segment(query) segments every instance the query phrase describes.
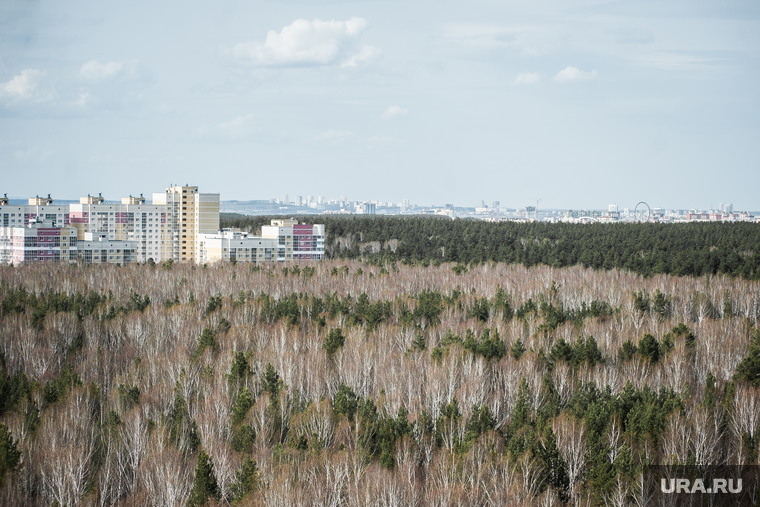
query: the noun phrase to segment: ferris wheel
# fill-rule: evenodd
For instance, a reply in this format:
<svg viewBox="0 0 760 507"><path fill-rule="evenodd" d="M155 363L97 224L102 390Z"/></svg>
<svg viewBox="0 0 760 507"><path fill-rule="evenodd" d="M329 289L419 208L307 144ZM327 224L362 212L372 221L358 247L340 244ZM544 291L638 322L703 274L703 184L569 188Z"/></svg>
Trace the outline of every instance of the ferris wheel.
<svg viewBox="0 0 760 507"><path fill-rule="evenodd" d="M634 216L637 221L648 221L652 215L650 206L646 202L640 201L635 207L634 212Z"/></svg>

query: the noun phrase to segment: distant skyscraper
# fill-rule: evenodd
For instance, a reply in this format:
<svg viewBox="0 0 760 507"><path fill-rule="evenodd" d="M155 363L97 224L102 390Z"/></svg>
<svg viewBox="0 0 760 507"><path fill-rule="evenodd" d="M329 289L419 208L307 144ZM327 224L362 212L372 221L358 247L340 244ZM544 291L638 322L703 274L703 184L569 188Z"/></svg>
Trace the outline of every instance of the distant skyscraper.
<svg viewBox="0 0 760 507"><path fill-rule="evenodd" d="M303 205L302 198L302 196L298 195L296 196L295 197L295 206L299 206L299 207Z"/></svg>
<svg viewBox="0 0 760 507"><path fill-rule="evenodd" d="M376 204L369 202L364 202L356 205L356 211L360 214L369 214L373 215L376 214Z"/></svg>
<svg viewBox="0 0 760 507"><path fill-rule="evenodd" d="M725 205L722 211L726 213L732 213L733 211L733 203L730 203Z"/></svg>
<svg viewBox="0 0 760 507"><path fill-rule="evenodd" d="M616 204L610 204L608 207L608 212L618 212L618 205Z"/></svg>
<svg viewBox="0 0 760 507"><path fill-rule="evenodd" d="M477 207L480 208L484 208L486 207L484 201L485 200L480 200Z"/></svg>
<svg viewBox="0 0 760 507"><path fill-rule="evenodd" d="M345 195L341 195L340 197L340 201L343 202L347 202L347 197Z"/></svg>
<svg viewBox="0 0 760 507"><path fill-rule="evenodd" d="M493 201L492 203L492 207L494 210L498 210L499 206L500 206L500 202L498 201Z"/></svg>
<svg viewBox="0 0 760 507"><path fill-rule="evenodd" d="M289 205L289 198L288 194L284 194L283 199L283 204L287 205L288 203Z"/></svg>
<svg viewBox="0 0 760 507"><path fill-rule="evenodd" d="M404 199L403 202L403 208L408 208L409 206L409 201L408 199Z"/></svg>
<svg viewBox="0 0 760 507"><path fill-rule="evenodd" d="M324 196L320 196L322 195L318 196L318 203L320 204L324 204L325 198L324 200Z"/></svg>

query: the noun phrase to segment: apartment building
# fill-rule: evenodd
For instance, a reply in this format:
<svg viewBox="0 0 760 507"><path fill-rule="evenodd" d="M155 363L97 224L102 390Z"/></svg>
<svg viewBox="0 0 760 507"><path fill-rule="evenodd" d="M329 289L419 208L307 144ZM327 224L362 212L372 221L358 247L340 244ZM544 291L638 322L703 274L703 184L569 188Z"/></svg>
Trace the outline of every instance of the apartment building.
<svg viewBox="0 0 760 507"><path fill-rule="evenodd" d="M16 226L0 228L0 263L8 264L12 263L17 264L28 262L43 262L76 261L77 255L77 235L76 230L70 227L58 227L50 220L37 222L35 218L32 223L17 223Z"/></svg>
<svg viewBox="0 0 760 507"><path fill-rule="evenodd" d="M271 226L263 226L261 236L254 236L239 230L225 229L215 234L199 234L199 254L198 258L200 263L211 263L221 261L251 262L256 263L297 260L320 260L324 258L324 224L301 224L292 220L272 220Z"/></svg>
<svg viewBox="0 0 760 507"><path fill-rule="evenodd" d="M104 239L110 241L131 241L135 243L135 248L127 248L135 253L136 260L141 263L151 259L157 262L170 258L172 247L170 236L171 219L168 215L166 204L146 204L144 196L121 198L121 203L105 203L102 195L94 196L80 197L80 204L70 204L69 221L77 230L79 240L84 241L87 234L91 234L93 239Z"/></svg>
<svg viewBox="0 0 760 507"><path fill-rule="evenodd" d="M197 186L171 186L163 193L153 193L153 203L165 205L167 210L167 216L171 225L168 232L172 248L167 257L172 259L176 262L199 262L200 255L199 234L216 234L219 229L219 219L220 199L218 193L199 193Z"/></svg>
<svg viewBox="0 0 760 507"><path fill-rule="evenodd" d="M108 240L104 238L95 238L89 233L84 241L77 241L76 250L76 261L86 264L101 264L105 263L116 264L127 264L137 261L139 256L138 241Z"/></svg>
<svg viewBox="0 0 760 507"><path fill-rule="evenodd" d="M50 221L55 225L64 226L69 224L69 209L68 205L53 205L53 199L49 195L45 198L36 197L28 199L28 204L24 205L10 205L7 197L0 198L0 224L3 227L22 227L35 222L37 218Z"/></svg>
<svg viewBox="0 0 760 507"><path fill-rule="evenodd" d="M242 231L233 229L225 229L214 234L199 234L199 264L212 263L220 261L231 261L261 263L275 261L277 253L277 240L273 238L256 237Z"/></svg>
<svg viewBox="0 0 760 507"><path fill-rule="evenodd" d="M281 261L297 259L311 259L320 260L324 258L325 224L299 224L296 220L290 219L271 220L271 226L262 226L262 238L277 238L277 256L276 260Z"/></svg>
<svg viewBox="0 0 760 507"><path fill-rule="evenodd" d="M219 228L219 194L199 194L197 186L172 186L162 193L153 193L153 204L148 204L143 196L122 198L120 203L107 203L102 195L82 197L79 203L55 206L49 194L46 198L34 197L25 205L11 205L6 196L0 199L0 262L36 262L42 260L62 260L88 262L145 262L150 259L159 262L170 259L179 262L196 262L199 257L199 234L217 232ZM62 250L48 249L49 242L41 240L35 243L46 248L28 247L26 251L15 251L15 244L33 241L18 239L36 237L39 229L60 229L60 234L66 237L73 235L78 246L73 257L69 250L70 241L66 241L66 256Z"/></svg>

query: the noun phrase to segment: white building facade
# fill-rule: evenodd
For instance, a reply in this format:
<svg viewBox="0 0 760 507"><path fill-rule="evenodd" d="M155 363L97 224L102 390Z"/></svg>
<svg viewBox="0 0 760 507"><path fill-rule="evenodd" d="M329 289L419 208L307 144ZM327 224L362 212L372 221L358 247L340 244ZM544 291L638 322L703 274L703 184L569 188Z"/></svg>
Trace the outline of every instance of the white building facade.
<svg viewBox="0 0 760 507"><path fill-rule="evenodd" d="M32 198L27 205L10 204L8 198L0 198L0 262L37 262L41 260L74 261L92 258L95 263L104 259L121 263L172 260L176 262L197 262L199 251L199 234L216 232L219 228L219 193L207 194L199 193L197 186L168 187L165 192L153 194L153 204L148 204L143 196L122 198L120 203L107 203L101 195L82 197L79 203L67 205L54 205L52 198ZM47 236L55 236L47 229L59 229L57 236L68 238L74 236L77 251L74 256L69 252L71 241L66 240L66 248L51 249L48 256ZM18 250L19 241L30 244L24 253ZM80 255L79 247L86 244Z"/></svg>

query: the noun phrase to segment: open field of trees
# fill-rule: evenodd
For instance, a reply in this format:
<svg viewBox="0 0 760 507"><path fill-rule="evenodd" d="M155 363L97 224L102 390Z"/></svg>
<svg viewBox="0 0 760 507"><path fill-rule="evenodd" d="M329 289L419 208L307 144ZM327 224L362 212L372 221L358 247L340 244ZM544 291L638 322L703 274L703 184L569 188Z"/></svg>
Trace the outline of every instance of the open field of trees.
<svg viewBox="0 0 760 507"><path fill-rule="evenodd" d="M727 276L679 277L587 268L491 263L420 262L413 265L370 258L367 262L339 260L257 268L239 263L202 267L175 264L86 267L54 264L0 268L0 505L201 505L208 502L249 506L379 506L637 505L643 466L651 463L757 464L760 439L760 282Z"/></svg>
<svg viewBox="0 0 760 507"><path fill-rule="evenodd" d="M700 276L710 274L727 274L760 281L760 223L702 223L668 224L635 223L621 224L566 224L491 222L418 216L339 216L319 215L298 217L304 223L325 223L327 232L327 254L335 258L371 260L375 262L407 261L450 262L468 263L489 261L558 267L579 265L596 269L623 269L647 276L666 273L681 276ZM222 226L242 228L255 232L274 217L222 214Z"/></svg>

